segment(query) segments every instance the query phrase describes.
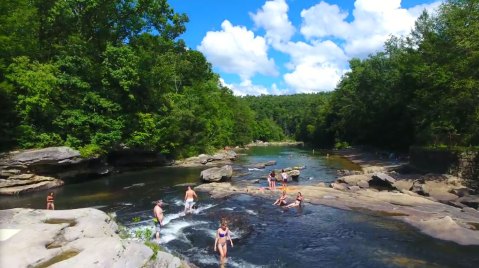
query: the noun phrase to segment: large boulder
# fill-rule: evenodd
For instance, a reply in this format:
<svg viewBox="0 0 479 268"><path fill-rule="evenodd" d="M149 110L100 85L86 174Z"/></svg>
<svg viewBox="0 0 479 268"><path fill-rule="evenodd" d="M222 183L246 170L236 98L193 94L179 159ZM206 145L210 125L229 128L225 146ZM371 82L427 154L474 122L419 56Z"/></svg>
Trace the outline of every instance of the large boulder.
<svg viewBox="0 0 479 268"><path fill-rule="evenodd" d="M53 166L65 166L77 163L81 161L80 153L78 151L68 147L63 146L61 147L51 147L40 149L35 149L12 152L5 154L0 158L0 174L10 173L18 169L18 173L25 173L26 170L39 173L38 170L43 171Z"/></svg>
<svg viewBox="0 0 479 268"><path fill-rule="evenodd" d="M257 163L247 166L251 168L263 169L267 166L271 166L276 165L276 161L272 160L269 160L271 161Z"/></svg>
<svg viewBox="0 0 479 268"><path fill-rule="evenodd" d="M293 179L297 179L300 175L300 171L298 170L292 170L286 173L288 173L288 177L289 176Z"/></svg>
<svg viewBox="0 0 479 268"><path fill-rule="evenodd" d="M385 173L377 172L372 175L372 179L368 181L369 185L371 188L375 188L381 190L396 190L395 186L394 188L395 179Z"/></svg>
<svg viewBox="0 0 479 268"><path fill-rule="evenodd" d="M30 192L44 190L59 187L65 183L62 180L50 177L45 176L41 176L33 174L22 174L18 175L12 176L7 179L0 179L0 195L15 195Z"/></svg>
<svg viewBox="0 0 479 268"><path fill-rule="evenodd" d="M118 226L108 215L101 211L89 208L70 210L43 210L21 209L0 210L0 226L4 240L0 243L0 267L112 267L188 267L185 263L179 262L177 258L167 253L160 253L158 259L154 260L154 252L142 242L123 239L118 235ZM3 230L9 230L8 236L4 237ZM160 262L155 265L154 261Z"/></svg>
<svg viewBox="0 0 479 268"><path fill-rule="evenodd" d="M467 206L471 207L475 209L479 209L479 195L469 195L471 196L466 196L460 197L457 201Z"/></svg>
<svg viewBox="0 0 479 268"><path fill-rule="evenodd" d="M364 182L367 183L372 179L372 176L369 174L362 174L360 175L350 175L338 178L338 182L346 183L352 186L358 186L362 187L358 184L362 184L364 186L365 186ZM368 188L366 187L368 186L364 187L362 188Z"/></svg>
<svg viewBox="0 0 479 268"><path fill-rule="evenodd" d="M200 176L203 181L210 182L217 182L226 180L231 179L233 173L233 169L230 165L226 165L222 167L221 168L215 167L204 170L201 172Z"/></svg>
<svg viewBox="0 0 479 268"><path fill-rule="evenodd" d="M215 155L201 154L198 156L188 158L181 160L174 161L174 165L187 167L206 166L217 166L221 165L230 164L235 160L237 156L236 152L229 150L221 150L214 154Z"/></svg>

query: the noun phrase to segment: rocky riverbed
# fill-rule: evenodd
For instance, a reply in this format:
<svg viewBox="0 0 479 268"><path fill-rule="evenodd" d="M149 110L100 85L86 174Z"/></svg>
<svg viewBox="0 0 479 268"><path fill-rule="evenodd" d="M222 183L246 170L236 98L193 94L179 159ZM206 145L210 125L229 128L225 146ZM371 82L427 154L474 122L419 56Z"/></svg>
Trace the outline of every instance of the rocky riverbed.
<svg viewBox="0 0 479 268"><path fill-rule="evenodd" d="M355 175L340 176L335 182L330 184L320 183L316 185L298 185L287 187L287 193L289 201L293 201L298 191L303 193L306 203L322 205L348 210L354 210L369 214L388 217L392 217L405 222L417 228L424 233L436 238L455 242L462 245L479 245L479 212L477 208L477 196L471 195L472 191L464 186L461 179L450 175L434 174L421 175L417 174L401 174L395 171L403 167L406 163L397 159L383 158L356 150L347 150L340 152L342 156L347 158L360 166L362 170L351 172ZM227 182L203 184L194 188L199 191L208 192L212 198L223 198L230 195L242 193L266 198L270 202L279 197L280 191L272 191L267 188L260 187L252 182L248 184L239 186ZM338 172L342 175L347 175L342 172Z"/></svg>
<svg viewBox="0 0 479 268"><path fill-rule="evenodd" d="M18 209L0 210L0 267L173 267L189 267L187 263L168 253L160 251L156 253L142 242L119 238L119 227L112 218L102 211L90 208L67 210L37 210L16 208Z"/></svg>
<svg viewBox="0 0 479 268"><path fill-rule="evenodd" d="M398 192L380 191L372 189L365 189L354 191L343 191L328 187L324 184L306 186L289 186L287 192L289 201L294 200L297 192L301 192L305 197L305 202L317 205L324 205L341 209L361 211L365 213L396 218L414 226L423 232L436 238L452 241L462 245L479 245L479 212L472 208L458 208L430 200L418 195L411 195ZM212 183L196 186L194 190L208 192L214 198L222 198L234 194L240 193L263 197L271 202L280 195L280 191L272 191L252 185L239 187L233 186L230 182Z"/></svg>

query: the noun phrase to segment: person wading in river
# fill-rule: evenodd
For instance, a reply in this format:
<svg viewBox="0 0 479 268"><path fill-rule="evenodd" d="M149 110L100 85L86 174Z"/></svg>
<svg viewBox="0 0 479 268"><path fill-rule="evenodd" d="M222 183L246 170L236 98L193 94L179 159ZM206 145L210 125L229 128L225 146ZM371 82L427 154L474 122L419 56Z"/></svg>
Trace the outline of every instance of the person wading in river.
<svg viewBox="0 0 479 268"><path fill-rule="evenodd" d="M220 264L224 264L226 260L227 252L227 242L229 239L232 248L233 244L232 240L230 236L230 232L227 226L227 223L225 219L221 219L221 227L217 230L216 235L214 247L214 252L218 247L218 250L220 254Z"/></svg>
<svg viewBox="0 0 479 268"><path fill-rule="evenodd" d="M188 186L188 188L185 194L185 207L184 211L186 215L186 213L191 213L194 202L194 198L198 199L198 197L195 191L190 188L192 187Z"/></svg>
<svg viewBox="0 0 479 268"><path fill-rule="evenodd" d="M164 216L163 213L163 209L161 208L162 202L163 201L159 200L156 203L156 205L153 210L154 219L153 220L155 224L155 237L158 242L160 238L160 232L163 221Z"/></svg>

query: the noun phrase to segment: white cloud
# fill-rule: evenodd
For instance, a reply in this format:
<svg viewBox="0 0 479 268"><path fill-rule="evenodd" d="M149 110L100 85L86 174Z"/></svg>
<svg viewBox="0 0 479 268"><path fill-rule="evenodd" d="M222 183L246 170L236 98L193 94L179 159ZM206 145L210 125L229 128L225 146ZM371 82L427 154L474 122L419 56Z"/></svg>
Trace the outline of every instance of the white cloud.
<svg viewBox="0 0 479 268"><path fill-rule="evenodd" d="M295 29L291 22L289 21L287 13L289 8L285 1L286 0L274 0L265 2L265 3L260 10L258 10L256 14L250 13L250 16L254 22L257 27L262 27L267 31L265 36L268 42L269 43L275 45L282 42L291 40L289 39L294 35Z"/></svg>
<svg viewBox="0 0 479 268"><path fill-rule="evenodd" d="M288 73L284 75L284 79L287 84L293 88L294 88L297 93L308 93L324 91L329 91L334 89L344 72L339 68L335 66L330 66L327 64L302 63L297 65L295 69L292 73Z"/></svg>
<svg viewBox="0 0 479 268"><path fill-rule="evenodd" d="M290 42L280 48L291 56L291 61L287 64L291 72L284 75L285 82L297 92L305 93L323 91L330 91L334 89L341 76L349 69L348 64L348 58L340 47L332 41L329 40L325 41L313 41L309 44L302 42Z"/></svg>
<svg viewBox="0 0 479 268"><path fill-rule="evenodd" d="M348 13L342 10L336 5L331 5L323 1L316 5L301 12L303 22L300 32L308 39L332 37L344 40L344 51L350 57L364 57L371 53L382 49L385 41L392 35L403 35L408 34L413 27L416 19L420 12L425 8L430 10L438 6L440 2L414 7L410 9L401 8L401 0L355 0L355 8L352 14L354 19L350 22L346 21Z"/></svg>
<svg viewBox="0 0 479 268"><path fill-rule="evenodd" d="M303 24L301 28L301 33L308 39L312 37L340 36L342 37L347 36L350 28L348 23L344 21L348 16L348 12L343 11L336 5L331 5L325 2L321 1L320 3L308 9L301 12L301 16L303 19Z"/></svg>
<svg viewBox="0 0 479 268"><path fill-rule="evenodd" d="M408 8L408 12L412 14L416 18L420 16L423 11L426 10L431 14L435 13L440 5L444 2L442 1L437 1L439 2L435 2L428 4L423 4L415 6L409 9Z"/></svg>
<svg viewBox="0 0 479 268"><path fill-rule="evenodd" d="M271 94L267 88L263 86L259 85L254 85L251 80L247 79L238 84L231 84L225 83L224 79L220 79L220 83L221 82L223 86L225 86L229 88L233 91L234 95L241 96L252 95Z"/></svg>
<svg viewBox="0 0 479 268"><path fill-rule="evenodd" d="M315 5L301 11L302 22L299 28L305 41L292 40L296 29L289 19L288 14L289 8L286 0L269 0L255 13L249 14L256 28L265 30L264 36L255 35L252 31L244 27L231 25L227 20L222 23L222 30L208 32L198 48L214 66L225 72L238 74L242 81L237 84L225 84L237 95L281 94L304 93L333 90L343 74L349 70L348 60L353 57L364 57L383 49L384 42L392 35L406 35L414 26L414 22L425 8L430 12L440 5L440 1L429 4L418 5L408 9L401 8L401 0L355 0L354 10L343 10L339 6L322 1ZM287 71L281 75L283 79L279 84L289 87L280 89L275 82L270 87L254 84L253 79L256 74L274 76L278 74L274 60L267 55L269 46L279 52L289 56L290 60L286 65Z"/></svg>
<svg viewBox="0 0 479 268"><path fill-rule="evenodd" d="M222 31L211 31L206 34L198 48L207 58L213 65L225 72L238 74L242 80L248 80L257 73L261 74L274 76L278 74L275 65L274 60L268 58L267 53L268 47L263 37L259 36L255 36L253 32L248 30L244 27L238 26L233 26L229 21L225 20L221 25Z"/></svg>

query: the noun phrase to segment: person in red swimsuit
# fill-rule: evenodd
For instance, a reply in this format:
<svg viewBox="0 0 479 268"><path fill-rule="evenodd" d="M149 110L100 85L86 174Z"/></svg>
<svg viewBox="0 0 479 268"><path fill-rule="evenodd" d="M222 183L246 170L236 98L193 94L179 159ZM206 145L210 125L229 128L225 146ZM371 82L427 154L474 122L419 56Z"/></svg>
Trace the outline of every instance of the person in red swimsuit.
<svg viewBox="0 0 479 268"><path fill-rule="evenodd" d="M52 210L56 209L54 207L54 194L52 191L47 197L47 205L46 209L48 210Z"/></svg>

